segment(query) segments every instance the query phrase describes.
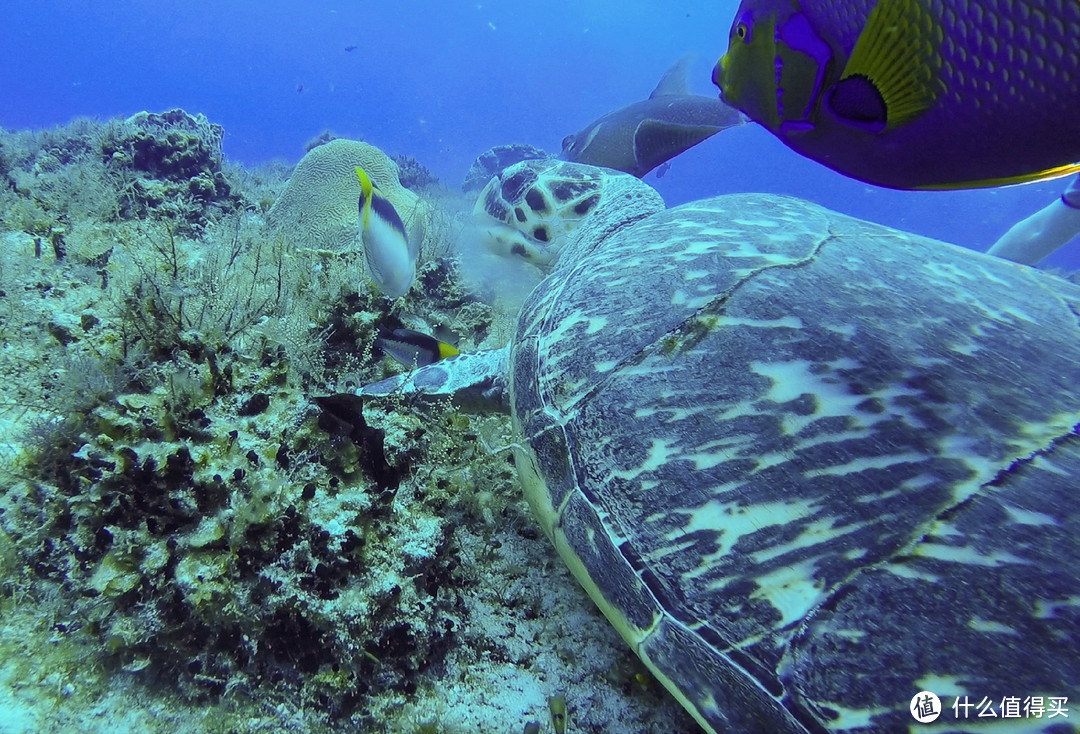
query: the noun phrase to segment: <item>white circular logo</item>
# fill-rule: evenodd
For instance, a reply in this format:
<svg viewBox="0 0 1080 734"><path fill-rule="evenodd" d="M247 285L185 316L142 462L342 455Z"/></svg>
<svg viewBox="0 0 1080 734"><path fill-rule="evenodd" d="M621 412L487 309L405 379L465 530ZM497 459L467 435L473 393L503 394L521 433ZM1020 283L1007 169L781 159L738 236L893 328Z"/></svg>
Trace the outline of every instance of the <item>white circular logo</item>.
<svg viewBox="0 0 1080 734"><path fill-rule="evenodd" d="M927 691L921 691L912 698L910 704L909 709L914 719L920 723L931 723L938 719L941 713L941 706L939 698L934 693Z"/></svg>

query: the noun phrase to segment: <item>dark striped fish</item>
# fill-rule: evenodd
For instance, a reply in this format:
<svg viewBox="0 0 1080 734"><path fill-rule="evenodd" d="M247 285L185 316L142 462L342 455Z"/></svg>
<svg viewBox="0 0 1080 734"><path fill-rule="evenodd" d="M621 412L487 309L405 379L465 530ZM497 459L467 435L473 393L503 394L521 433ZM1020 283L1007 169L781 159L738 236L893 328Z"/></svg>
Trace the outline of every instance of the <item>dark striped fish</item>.
<svg viewBox="0 0 1080 734"><path fill-rule="evenodd" d="M424 367L446 358L457 355L458 351L455 347L434 337L411 329L399 328L389 332L383 332L376 338L376 343L383 352L408 368Z"/></svg>

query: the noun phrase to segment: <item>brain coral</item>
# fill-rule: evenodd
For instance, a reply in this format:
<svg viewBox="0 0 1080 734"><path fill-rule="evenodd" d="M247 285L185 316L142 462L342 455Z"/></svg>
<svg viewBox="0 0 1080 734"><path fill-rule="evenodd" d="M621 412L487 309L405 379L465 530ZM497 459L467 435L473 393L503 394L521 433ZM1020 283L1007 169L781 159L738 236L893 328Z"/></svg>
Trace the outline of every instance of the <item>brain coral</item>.
<svg viewBox="0 0 1080 734"><path fill-rule="evenodd" d="M344 139L336 139L312 149L300 160L281 197L268 212L270 224L282 232L293 246L339 251L358 247L358 199L361 190L353 168L362 168L394 206L405 225L410 238L422 244L430 211L428 205L400 184L397 165L378 148L363 142Z"/></svg>

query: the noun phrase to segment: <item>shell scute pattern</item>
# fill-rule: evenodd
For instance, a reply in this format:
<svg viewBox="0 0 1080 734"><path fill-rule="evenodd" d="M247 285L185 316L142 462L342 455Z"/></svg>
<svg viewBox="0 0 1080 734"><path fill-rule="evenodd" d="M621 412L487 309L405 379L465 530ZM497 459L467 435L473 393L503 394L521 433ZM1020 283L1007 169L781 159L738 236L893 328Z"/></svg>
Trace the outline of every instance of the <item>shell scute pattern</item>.
<svg viewBox="0 0 1080 734"><path fill-rule="evenodd" d="M815 233L803 241L791 240L768 252L759 252L738 240L738 230L719 223L711 212L684 211L679 219L655 217L635 226L632 236L605 243L603 255L578 259L551 288L539 287L529 296L519 325L538 339L538 350L549 355L538 390L550 398L552 384L579 386L563 400L550 399L549 408L564 414L602 381L611 378L618 370L597 368L611 364L634 370L629 361L643 357L647 349L662 352L668 335L682 348L692 332L699 311L712 303L717 304L747 277L767 267L803 262L813 254L813 243L828 231L824 218L808 217L795 206L787 211L782 201L769 214L798 231ZM658 365L664 372L683 369L680 364ZM543 321L527 322L528 314L535 314ZM686 268L684 259L694 259L694 269ZM588 351L577 347L588 343Z"/></svg>
<svg viewBox="0 0 1080 734"><path fill-rule="evenodd" d="M570 568L631 645L670 689L712 730L805 732L844 728L843 715L865 716L874 732L908 727L908 689L931 676L963 679L972 697L1013 687L1018 674L1032 692L1080 686L1080 665L1060 652L1078 644L1079 555L1080 515L1066 497L1080 469L1080 449L1073 438L1080 408L1073 380L1080 350L1075 312L1080 290L1063 281L934 242L853 220L796 200L743 195L707 200L647 217L567 259L526 300L514 344L511 385L515 424L528 446L520 463L527 495ZM899 671L895 687L870 686L885 669ZM1025 660L1048 660L1017 666L1014 636L1022 635ZM1049 614L1031 599L1064 605ZM922 635L936 647L923 654Z"/></svg>

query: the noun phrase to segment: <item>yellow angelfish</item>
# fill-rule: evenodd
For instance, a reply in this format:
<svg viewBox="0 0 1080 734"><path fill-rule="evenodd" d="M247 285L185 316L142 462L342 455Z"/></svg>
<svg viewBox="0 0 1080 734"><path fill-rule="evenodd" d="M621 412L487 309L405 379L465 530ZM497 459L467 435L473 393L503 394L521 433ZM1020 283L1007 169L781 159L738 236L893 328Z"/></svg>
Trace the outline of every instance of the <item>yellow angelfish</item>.
<svg viewBox="0 0 1080 734"><path fill-rule="evenodd" d="M899 189L940 189L985 187L1052 178L1080 170L1080 0L743 0L730 30L728 50L715 66L713 77L723 99L769 130L793 150L848 176L874 184Z"/></svg>
<svg viewBox="0 0 1080 734"><path fill-rule="evenodd" d="M403 222L393 206L372 182L364 171L357 167L355 172L361 186L361 194L359 200L359 226L365 257L372 280L383 294L390 298L396 298L405 294L414 280L418 249L410 244Z"/></svg>

